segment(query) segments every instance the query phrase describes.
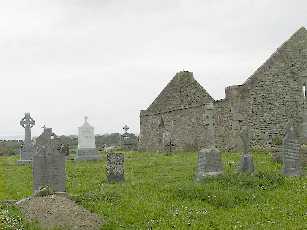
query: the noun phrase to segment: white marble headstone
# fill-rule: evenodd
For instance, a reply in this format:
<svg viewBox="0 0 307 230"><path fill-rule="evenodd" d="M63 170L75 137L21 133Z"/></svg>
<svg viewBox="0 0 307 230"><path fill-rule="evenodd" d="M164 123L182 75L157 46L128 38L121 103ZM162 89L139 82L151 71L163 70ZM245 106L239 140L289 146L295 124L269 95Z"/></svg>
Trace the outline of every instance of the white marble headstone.
<svg viewBox="0 0 307 230"><path fill-rule="evenodd" d="M95 141L94 127L91 126L88 122L88 117L85 117L85 119L84 124L80 127L78 129L78 149L76 159L79 160L96 160L100 159L99 155L97 155Z"/></svg>

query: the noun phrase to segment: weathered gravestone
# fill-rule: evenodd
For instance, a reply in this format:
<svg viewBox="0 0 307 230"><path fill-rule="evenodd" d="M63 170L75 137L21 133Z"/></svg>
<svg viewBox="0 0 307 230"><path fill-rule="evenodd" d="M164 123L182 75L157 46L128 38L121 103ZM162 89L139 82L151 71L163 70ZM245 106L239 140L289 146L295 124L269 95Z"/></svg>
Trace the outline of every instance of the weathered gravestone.
<svg viewBox="0 0 307 230"><path fill-rule="evenodd" d="M31 138L31 128L35 125L35 121L32 117L31 119L30 113L25 113L25 115L20 122L20 124L25 130L25 137L24 142L20 150L20 160L17 161L17 164L27 164L32 162L33 150L33 146Z"/></svg>
<svg viewBox="0 0 307 230"><path fill-rule="evenodd" d="M106 169L108 182L120 182L124 181L124 154L120 153L113 153L111 152L107 154L107 164Z"/></svg>
<svg viewBox="0 0 307 230"><path fill-rule="evenodd" d="M216 148L215 147L215 140L214 119L214 108L212 103L210 103L207 107L207 111L206 122L208 137L208 147L206 148L201 149L198 154L198 165L197 170L196 181L200 181L207 177L219 175L223 173L223 163L222 163L220 151Z"/></svg>
<svg viewBox="0 0 307 230"><path fill-rule="evenodd" d="M301 74L301 83L303 87L303 101L302 108L303 108L302 112L302 116L301 131L301 149L300 154L301 152L302 165L303 169L306 165L307 167L307 71L303 71Z"/></svg>
<svg viewBox="0 0 307 230"><path fill-rule="evenodd" d="M47 186L54 192L65 192L66 175L65 168L65 154L62 150L62 146L59 141L56 137L51 128L44 128L43 132L36 140L35 151L33 157L33 165L32 169L33 173L33 186L34 194L38 192L43 188Z"/></svg>
<svg viewBox="0 0 307 230"><path fill-rule="evenodd" d="M250 146L249 133L247 128L243 128L241 132L240 131L240 135L243 145L243 156L242 154L240 164L239 171L242 172L250 173L254 172L255 168L254 169L253 159L250 150Z"/></svg>
<svg viewBox="0 0 307 230"><path fill-rule="evenodd" d="M126 124L123 128L124 132L121 136L121 147L122 149L130 151L137 148L136 145L137 145L135 141L131 138L131 134L128 133L129 128L130 129Z"/></svg>
<svg viewBox="0 0 307 230"><path fill-rule="evenodd" d="M303 173L302 172L300 157L300 145L297 131L291 123L289 123L287 127L286 133L285 137L283 141L283 164L282 173L286 176L299 176Z"/></svg>
<svg viewBox="0 0 307 230"><path fill-rule="evenodd" d="M79 131L78 138L78 148L76 156L76 160L100 160L100 156L97 154L95 140L94 129L88 122L88 117L85 117L85 119L84 124L77 130Z"/></svg>
<svg viewBox="0 0 307 230"><path fill-rule="evenodd" d="M162 135L162 143L166 151L170 153L174 151L173 150L175 147L176 146L172 139L171 134L169 131L165 130Z"/></svg>

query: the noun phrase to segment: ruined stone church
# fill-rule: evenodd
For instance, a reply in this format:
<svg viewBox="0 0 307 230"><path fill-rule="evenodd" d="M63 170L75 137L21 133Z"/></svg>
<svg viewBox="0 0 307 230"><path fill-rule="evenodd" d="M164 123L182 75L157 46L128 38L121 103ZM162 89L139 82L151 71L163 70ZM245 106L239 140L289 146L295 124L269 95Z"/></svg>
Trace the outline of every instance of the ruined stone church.
<svg viewBox="0 0 307 230"><path fill-rule="evenodd" d="M306 92L306 86L303 79L307 77L307 32L305 28L301 28L287 41L251 76L241 85L230 86L225 89L225 98L221 100L214 100L208 93L193 77L193 73L186 71L178 72L155 100L147 109L140 112L140 150L149 151L164 151L167 147L172 146L177 150L195 150L208 146L208 107L212 102L214 106L214 121L216 145L220 149L231 150L239 148L241 144L239 136L239 132L243 127L248 126L250 130L250 138L253 147L263 147L270 146L275 138L283 137L287 122L291 120L298 125L302 120L302 105Z"/></svg>

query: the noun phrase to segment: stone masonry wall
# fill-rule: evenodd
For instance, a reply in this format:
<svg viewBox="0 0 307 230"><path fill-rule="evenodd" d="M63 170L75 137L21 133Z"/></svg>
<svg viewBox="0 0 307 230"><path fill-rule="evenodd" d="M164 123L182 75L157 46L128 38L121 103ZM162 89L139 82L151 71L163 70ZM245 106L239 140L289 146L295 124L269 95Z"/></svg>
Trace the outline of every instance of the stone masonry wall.
<svg viewBox="0 0 307 230"><path fill-rule="evenodd" d="M200 106L188 107L178 110L161 113L149 114L142 110L141 117L141 124L142 130L140 136L141 141L140 145L140 149L147 151L153 150L160 151L164 151L168 148L162 144L163 133L167 131L170 133L171 139L174 146L176 150L190 150L197 149L201 147L205 147L209 143L207 132L208 132L206 122L206 108L205 104ZM161 126L161 120L165 124Z"/></svg>
<svg viewBox="0 0 307 230"><path fill-rule="evenodd" d="M204 125L206 117L206 104L214 101L215 113L216 143L217 147L228 150L241 148L241 141L239 137L239 133L243 126L249 125L251 142L253 147L261 147L270 146L274 138L284 136L286 124L290 119L298 125L302 120L303 86L301 80L302 73L307 71L307 32L305 28L301 28L287 41L242 85L230 86L225 89L226 98L215 102L210 95L194 80L192 73L185 71L178 73L175 77L147 110L141 111L140 120L141 129L140 134L140 150L148 150L163 151L161 139L165 129L170 132L177 150L198 149L206 145L206 129ZM163 120L164 130L160 125L162 119Z"/></svg>
<svg viewBox="0 0 307 230"><path fill-rule="evenodd" d="M226 88L226 99L217 102L218 114L223 123L217 126L217 133L220 134L218 138L219 146L228 149L237 148L240 144L238 137L240 129L246 124L250 127L252 146L258 147L270 146L275 137L283 137L288 120L292 120L297 124L301 122L302 103L303 97L301 77L301 73L307 69L307 31L303 28L296 33L275 52L243 85L230 87Z"/></svg>

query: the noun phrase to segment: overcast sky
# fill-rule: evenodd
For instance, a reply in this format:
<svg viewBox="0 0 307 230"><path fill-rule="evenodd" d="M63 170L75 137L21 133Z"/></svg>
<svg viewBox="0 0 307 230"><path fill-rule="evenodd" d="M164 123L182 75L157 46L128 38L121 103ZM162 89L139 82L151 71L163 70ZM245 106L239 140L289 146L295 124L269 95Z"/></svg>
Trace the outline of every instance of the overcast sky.
<svg viewBox="0 0 307 230"><path fill-rule="evenodd" d="M121 131L122 126L127 123L135 133L139 133L139 110L147 108L176 73L182 70L192 71L194 76L215 99L224 98L224 88L229 85L240 84L258 68L273 52L299 28L307 25L307 0L301 0L124 0L0 0L0 90L1 104L0 135L22 135L24 131L18 121L29 111L38 124L33 129L33 135L39 135L42 126L52 127L56 134L77 134L77 129L83 122L83 117L87 115L96 132L100 134Z"/></svg>

